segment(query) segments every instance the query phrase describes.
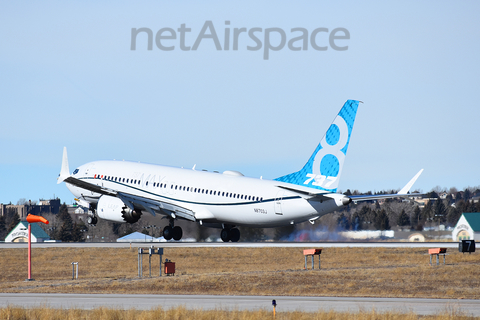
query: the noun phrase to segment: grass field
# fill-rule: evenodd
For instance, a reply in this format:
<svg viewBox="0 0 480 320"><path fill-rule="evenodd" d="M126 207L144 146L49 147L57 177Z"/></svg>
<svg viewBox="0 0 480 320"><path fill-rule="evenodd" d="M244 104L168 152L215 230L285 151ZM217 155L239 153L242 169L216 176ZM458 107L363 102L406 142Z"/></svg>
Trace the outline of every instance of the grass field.
<svg viewBox="0 0 480 320"><path fill-rule="evenodd" d="M304 271L303 248L166 248L163 257L176 262L176 276L158 277L159 256L152 256L152 278L148 278L148 255L143 255L143 274L147 276L141 279L137 278L137 248L32 248L32 276L36 281L27 283L27 249L0 249L0 292L98 293L191 294L334 296L394 297L448 298L455 299L480 299L480 278L478 274L480 259L478 254L462 254L452 250L446 258L447 265L433 266L429 266L428 249L372 248L325 248L321 254L322 270ZM72 262L79 262L79 280L72 280ZM315 266L319 265L316 257Z"/></svg>
<svg viewBox="0 0 480 320"><path fill-rule="evenodd" d="M99 308L91 311L75 309L64 310L47 308L40 308L28 309L12 307L0 308L0 319L17 320L57 320L89 319L100 320L203 320L270 320L274 318L271 311L264 310L256 311L242 311L214 310L210 311L194 310L188 310L182 307L165 310L161 308L147 311L135 310L119 310L104 308ZM475 319L479 319L457 312L447 312L443 315L419 316L412 313L402 313L392 312L380 313L374 310L370 311L361 311L357 313L345 313L329 311L325 312L321 311L313 313L299 312L282 312L277 313L275 319L281 320L285 319L306 320L378 320L382 319L389 320L413 320L417 319L428 320L451 320L456 319L460 320Z"/></svg>

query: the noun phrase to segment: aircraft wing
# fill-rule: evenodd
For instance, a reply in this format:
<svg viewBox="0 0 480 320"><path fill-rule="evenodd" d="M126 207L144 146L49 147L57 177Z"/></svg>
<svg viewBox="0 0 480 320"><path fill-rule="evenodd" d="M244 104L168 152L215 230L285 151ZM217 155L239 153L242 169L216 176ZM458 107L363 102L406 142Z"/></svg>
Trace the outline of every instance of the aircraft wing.
<svg viewBox="0 0 480 320"><path fill-rule="evenodd" d="M63 180L65 182L81 188L84 189L97 193L104 195L116 196L117 192L113 190L96 185L86 182L86 181L69 176Z"/></svg>

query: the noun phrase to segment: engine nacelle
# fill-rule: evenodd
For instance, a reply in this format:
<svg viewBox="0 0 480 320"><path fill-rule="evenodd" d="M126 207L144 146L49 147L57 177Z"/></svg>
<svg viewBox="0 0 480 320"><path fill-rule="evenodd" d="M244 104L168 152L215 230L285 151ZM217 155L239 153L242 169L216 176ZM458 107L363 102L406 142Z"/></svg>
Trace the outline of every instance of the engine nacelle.
<svg viewBox="0 0 480 320"><path fill-rule="evenodd" d="M102 195L97 204L97 209L96 211L98 216L103 219L115 222L123 223L127 222L129 223L133 223L137 222L140 218L142 213L141 211L134 211L129 208L125 205L123 201L118 198L110 196Z"/></svg>

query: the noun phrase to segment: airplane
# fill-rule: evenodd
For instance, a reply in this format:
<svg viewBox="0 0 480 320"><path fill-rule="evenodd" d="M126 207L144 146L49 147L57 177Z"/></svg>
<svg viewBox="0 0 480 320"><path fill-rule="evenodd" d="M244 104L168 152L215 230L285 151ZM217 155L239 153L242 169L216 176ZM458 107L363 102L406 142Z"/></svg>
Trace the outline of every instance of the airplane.
<svg viewBox="0 0 480 320"><path fill-rule="evenodd" d="M375 195L345 195L337 192L339 181L350 140L355 119L360 101L347 100L303 168L296 172L271 180L247 177L238 171L210 172L193 168L189 169L127 161L95 161L79 166L70 175L66 147L64 147L61 169L57 183L64 182L75 197L79 206L89 209L88 224L97 224L98 218L116 222L133 224L138 221L145 212L154 216L161 215L169 221L163 230L163 235L166 240L181 240L183 233L181 227L175 225L175 221L182 219L198 223L203 226L221 228L220 237L225 242L237 242L241 238L238 226L259 227L263 228L285 226L309 221L313 223L323 215L345 207L352 202L399 197L407 198L419 194L409 194L410 189L424 169L420 170L397 194Z"/></svg>

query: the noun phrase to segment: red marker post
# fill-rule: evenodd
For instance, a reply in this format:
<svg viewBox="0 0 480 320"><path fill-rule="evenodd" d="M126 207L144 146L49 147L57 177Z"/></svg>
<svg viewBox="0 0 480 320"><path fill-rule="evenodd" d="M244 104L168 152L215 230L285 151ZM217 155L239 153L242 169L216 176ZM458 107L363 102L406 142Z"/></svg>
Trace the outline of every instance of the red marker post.
<svg viewBox="0 0 480 320"><path fill-rule="evenodd" d="M44 218L43 217L30 214L28 214L26 219L29 224L28 227L28 279L25 280L28 281L33 281L35 280L31 278L31 223L35 223L40 222L45 224L49 224L49 221Z"/></svg>

